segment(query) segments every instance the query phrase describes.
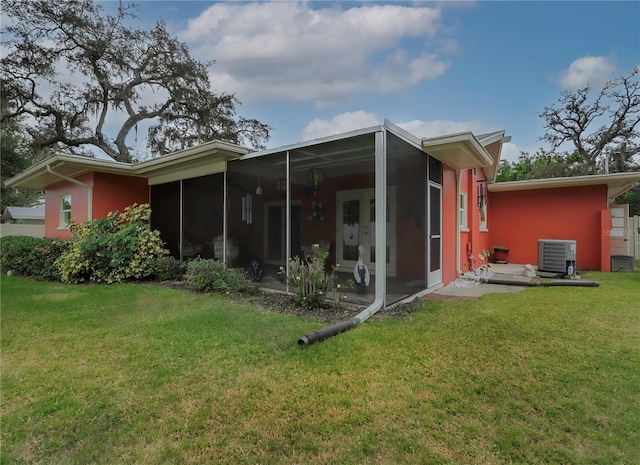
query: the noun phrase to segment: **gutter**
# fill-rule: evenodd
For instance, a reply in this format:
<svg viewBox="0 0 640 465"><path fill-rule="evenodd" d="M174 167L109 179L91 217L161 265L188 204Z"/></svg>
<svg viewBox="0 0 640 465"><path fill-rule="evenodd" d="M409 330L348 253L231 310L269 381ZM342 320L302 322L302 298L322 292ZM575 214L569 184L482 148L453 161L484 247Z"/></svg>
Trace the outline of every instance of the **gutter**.
<svg viewBox="0 0 640 465"><path fill-rule="evenodd" d="M386 131L384 130L375 133L375 183L376 251L375 298L373 303L353 318L321 329L307 334L298 339L298 346L305 347L354 328L363 323L385 306L386 282L386 229L387 217L386 200L387 196L386 175Z"/></svg>
<svg viewBox="0 0 640 465"><path fill-rule="evenodd" d="M53 170L49 164L45 166L49 173L62 179L81 186L88 190L88 204L87 219L92 220L93 204L93 187L76 179L67 176Z"/></svg>

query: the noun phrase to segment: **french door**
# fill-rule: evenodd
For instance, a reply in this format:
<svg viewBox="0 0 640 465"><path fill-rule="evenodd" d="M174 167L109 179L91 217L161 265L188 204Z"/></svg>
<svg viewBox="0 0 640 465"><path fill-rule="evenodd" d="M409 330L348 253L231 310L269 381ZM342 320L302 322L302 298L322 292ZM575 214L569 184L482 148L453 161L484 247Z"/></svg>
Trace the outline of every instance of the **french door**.
<svg viewBox="0 0 640 465"><path fill-rule="evenodd" d="M358 246L363 245L363 261L371 273L375 274L375 264L376 242L375 193L374 189L337 191L336 238L336 259L342 270L353 271L359 257ZM396 276L396 195L395 188L389 187L387 194L387 222L386 229L387 239L386 256L388 276Z"/></svg>

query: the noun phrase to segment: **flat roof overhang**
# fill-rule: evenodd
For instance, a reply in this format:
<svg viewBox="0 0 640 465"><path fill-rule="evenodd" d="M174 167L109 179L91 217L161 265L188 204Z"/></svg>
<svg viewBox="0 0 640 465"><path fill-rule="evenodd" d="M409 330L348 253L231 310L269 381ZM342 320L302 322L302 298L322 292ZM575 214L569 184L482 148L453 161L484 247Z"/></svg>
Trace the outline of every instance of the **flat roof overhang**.
<svg viewBox="0 0 640 465"><path fill-rule="evenodd" d="M95 172L148 178L150 184L173 181L185 177L211 174L224 171L228 160L237 159L251 150L233 144L217 141L212 141L198 146L179 151L160 157L148 160L138 164L132 164L68 154L58 153L43 160L5 182L6 187L43 189L64 180L56 174L76 179L85 174Z"/></svg>
<svg viewBox="0 0 640 465"><path fill-rule="evenodd" d="M491 167L495 161L491 156L471 132L464 132L455 134L431 138L423 138L421 141L423 151L429 154L443 163L457 170L482 167L481 168Z"/></svg>
<svg viewBox="0 0 640 465"><path fill-rule="evenodd" d="M135 176L134 165L118 162L91 158L83 156L57 153L39 162L15 176L5 181L6 187L21 188L44 189L49 186L58 183L63 180L55 174L50 172L47 167L64 176L73 178L75 179L87 173L98 172Z"/></svg>
<svg viewBox="0 0 640 465"><path fill-rule="evenodd" d="M640 172L627 172L599 175L595 175L555 178L550 178L518 181L491 183L487 185L490 192L504 192L526 190L598 185L606 185L608 188L608 199L610 201L632 189L636 184L640 183Z"/></svg>

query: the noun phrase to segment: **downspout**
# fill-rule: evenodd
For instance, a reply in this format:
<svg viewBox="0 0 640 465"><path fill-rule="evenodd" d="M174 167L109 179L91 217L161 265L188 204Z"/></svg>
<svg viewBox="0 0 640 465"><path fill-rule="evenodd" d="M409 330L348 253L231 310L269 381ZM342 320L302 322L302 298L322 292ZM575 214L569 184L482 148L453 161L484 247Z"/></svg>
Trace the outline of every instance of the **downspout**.
<svg viewBox="0 0 640 465"><path fill-rule="evenodd" d="M93 203L93 187L76 179L67 176L57 172L52 169L50 165L47 165L47 171L55 176L75 184L82 186L88 190L88 205L87 218L92 221Z"/></svg>
<svg viewBox="0 0 640 465"><path fill-rule="evenodd" d="M456 213L457 211L456 220L456 252L455 256L456 266L456 273L457 277L462 276L462 273L460 263L461 230L460 227L460 220L459 216L460 214L461 180L461 173L460 169L455 169L456 181Z"/></svg>
<svg viewBox="0 0 640 465"><path fill-rule="evenodd" d="M363 323L378 311L385 307L386 281L386 247L387 243L386 230L387 217L386 154L386 131L384 130L375 133L375 186L376 250L375 254L376 262L375 287L375 295L374 302L353 318L307 334L298 339L298 346L305 347L351 329Z"/></svg>

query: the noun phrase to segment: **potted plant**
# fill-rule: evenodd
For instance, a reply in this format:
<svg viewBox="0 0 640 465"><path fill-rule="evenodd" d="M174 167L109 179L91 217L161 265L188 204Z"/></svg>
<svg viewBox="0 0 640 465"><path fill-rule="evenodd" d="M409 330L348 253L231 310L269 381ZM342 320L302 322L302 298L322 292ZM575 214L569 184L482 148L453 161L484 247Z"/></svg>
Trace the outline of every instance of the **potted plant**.
<svg viewBox="0 0 640 465"><path fill-rule="evenodd" d="M509 248L505 246L498 245L493 247L492 248L492 249L494 257L494 262L497 263L507 263L508 254L509 252Z"/></svg>

